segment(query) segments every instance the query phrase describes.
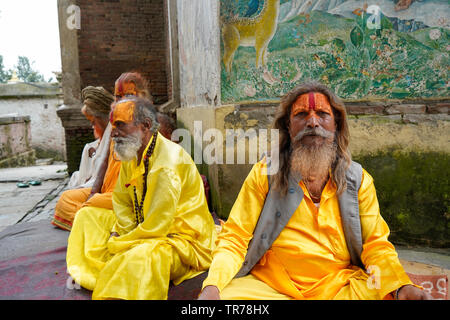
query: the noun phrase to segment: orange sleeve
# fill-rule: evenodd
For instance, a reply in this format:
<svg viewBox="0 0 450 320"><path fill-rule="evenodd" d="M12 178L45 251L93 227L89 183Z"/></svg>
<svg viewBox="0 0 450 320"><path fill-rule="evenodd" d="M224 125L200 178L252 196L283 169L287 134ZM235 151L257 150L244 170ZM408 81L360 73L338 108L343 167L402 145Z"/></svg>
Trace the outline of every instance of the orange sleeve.
<svg viewBox="0 0 450 320"><path fill-rule="evenodd" d="M82 206L83 207L89 206L103 208L112 210L113 209L112 200L112 192L106 192L104 193L97 193L93 195L90 199L85 202Z"/></svg>
<svg viewBox="0 0 450 320"><path fill-rule="evenodd" d="M267 169L265 163L260 162L255 164L244 182L236 201L232 208L229 216L217 240L217 246L213 253L213 259L209 271L208 276L203 283L202 289L208 285L214 285L221 291L234 277L241 267L244 260L249 242L253 236L253 232L259 218L268 190L268 181L266 175Z"/></svg>
<svg viewBox="0 0 450 320"><path fill-rule="evenodd" d="M413 284L406 273L400 262L396 251L393 245L388 239L390 232L389 228L387 224L380 214L380 210L372 177L364 169L362 184L359 193L360 216L361 222L363 242L364 243L361 258L366 268L375 271L375 275L379 277L380 283L380 297L384 298L391 292L404 285Z"/></svg>
<svg viewBox="0 0 450 320"><path fill-rule="evenodd" d="M114 154L114 144L115 143L111 142L110 147L110 151L107 170L105 174L101 191L101 193L113 192L120 172L121 163L122 162L118 160Z"/></svg>

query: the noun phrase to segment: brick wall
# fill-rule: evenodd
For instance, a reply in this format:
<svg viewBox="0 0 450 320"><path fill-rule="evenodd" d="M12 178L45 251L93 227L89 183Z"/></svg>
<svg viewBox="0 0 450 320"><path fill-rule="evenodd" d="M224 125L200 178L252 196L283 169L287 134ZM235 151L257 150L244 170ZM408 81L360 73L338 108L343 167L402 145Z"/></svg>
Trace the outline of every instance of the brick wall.
<svg viewBox="0 0 450 320"><path fill-rule="evenodd" d="M67 148L67 160L68 172L70 176L74 172L79 170L79 166L81 159L82 152L86 144L91 142L95 140L92 130L89 126L84 128L80 127L78 128L65 128L66 141L67 145L70 145L70 148Z"/></svg>
<svg viewBox="0 0 450 320"><path fill-rule="evenodd" d="M165 33L165 44L167 49L166 52L166 63L167 85L167 91L168 99L173 96L172 90L173 90L171 63L171 46L170 33L169 26L167 22L169 21L168 10L164 10L164 19L166 24ZM167 8L169 4L168 5L168 0L164 0L164 7Z"/></svg>
<svg viewBox="0 0 450 320"><path fill-rule="evenodd" d="M134 70L141 72L150 82L150 92L154 98L156 104L161 104L168 100L167 62L166 43L167 36L165 28L165 0L106 0L102 1L78 0L77 2L81 10L81 28L78 32L79 65L82 88L89 85L102 86L113 93L114 82L122 72Z"/></svg>
<svg viewBox="0 0 450 320"><path fill-rule="evenodd" d="M391 102L387 101L383 102L369 102L365 103L355 102L346 102L345 104L348 115L353 115L357 116L362 115L374 115L386 117L390 119L404 123L414 123L416 124L425 121L435 121L439 120L448 121L450 120L450 103L448 100L436 101L421 101L417 99L416 101L409 103L406 101Z"/></svg>

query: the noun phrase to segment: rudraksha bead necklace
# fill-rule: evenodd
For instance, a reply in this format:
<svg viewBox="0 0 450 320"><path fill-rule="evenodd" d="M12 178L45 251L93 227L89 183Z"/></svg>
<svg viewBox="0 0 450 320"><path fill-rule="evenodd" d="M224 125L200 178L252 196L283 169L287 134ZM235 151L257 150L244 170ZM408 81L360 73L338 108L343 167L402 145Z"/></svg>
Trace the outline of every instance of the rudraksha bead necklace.
<svg viewBox="0 0 450 320"><path fill-rule="evenodd" d="M153 134L153 138L151 144L148 149L146 154L144 157L144 163L145 171L143 175L143 190L141 200L138 206L138 201L137 196L136 189L135 185L133 188L134 194L134 208L136 219L136 224L137 226L144 221L143 209L145 197L147 189L147 179L149 168L149 160L153 153L156 144L157 136L157 130Z"/></svg>

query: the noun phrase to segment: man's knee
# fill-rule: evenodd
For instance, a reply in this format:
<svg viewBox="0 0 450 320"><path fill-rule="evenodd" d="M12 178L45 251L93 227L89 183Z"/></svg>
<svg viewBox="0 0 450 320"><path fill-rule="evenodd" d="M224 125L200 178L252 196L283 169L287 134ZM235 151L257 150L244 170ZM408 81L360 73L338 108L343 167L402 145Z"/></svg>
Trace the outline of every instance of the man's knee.
<svg viewBox="0 0 450 320"><path fill-rule="evenodd" d="M86 223L86 221L91 219L92 217L92 216L89 211L91 211L84 208L80 208L76 213L74 218L73 225L74 226L81 223Z"/></svg>

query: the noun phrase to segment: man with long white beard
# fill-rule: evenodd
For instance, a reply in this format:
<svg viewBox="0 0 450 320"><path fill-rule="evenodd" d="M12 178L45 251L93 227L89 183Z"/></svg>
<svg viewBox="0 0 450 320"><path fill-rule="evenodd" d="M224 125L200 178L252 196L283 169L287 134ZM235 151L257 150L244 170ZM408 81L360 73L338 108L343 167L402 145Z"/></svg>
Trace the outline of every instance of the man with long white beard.
<svg viewBox="0 0 450 320"><path fill-rule="evenodd" d="M208 209L202 180L194 162L183 148L162 136L158 131L157 113L149 100L142 98L126 98L113 104L110 120L112 127L111 137L114 141L114 152L121 162L120 174L112 196L113 210L91 207L82 208L76 215L71 233L68 241L67 262L68 271L76 283L89 290L93 290L92 299L167 299L170 280L176 285L207 270L211 261L211 254L216 238L214 221Z"/></svg>
<svg viewBox="0 0 450 320"><path fill-rule="evenodd" d="M279 130L279 170L273 176L268 174L272 159L264 159L255 164L245 181L242 188L219 237L208 275L204 282L199 299L414 299L430 299L430 295L412 283L400 263L393 245L388 241L389 229L380 213L372 177L358 164L352 161L348 148L349 134L344 104L323 84L311 82L298 86L283 97L275 117L274 128Z"/></svg>

